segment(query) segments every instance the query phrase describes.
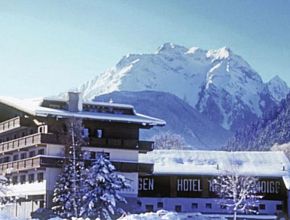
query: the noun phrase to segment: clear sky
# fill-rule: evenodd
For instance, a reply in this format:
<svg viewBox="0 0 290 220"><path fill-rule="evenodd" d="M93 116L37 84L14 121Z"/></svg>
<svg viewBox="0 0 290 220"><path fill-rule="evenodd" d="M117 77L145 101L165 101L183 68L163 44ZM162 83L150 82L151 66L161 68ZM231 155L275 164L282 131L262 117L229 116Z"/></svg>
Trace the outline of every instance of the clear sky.
<svg viewBox="0 0 290 220"><path fill-rule="evenodd" d="M280 75L290 86L290 1L286 0L199 0L111 0L26 0L0 0L0 95L22 97L46 96L77 87L84 82L91 79L99 73L115 65L120 58L129 53L153 53L162 43L171 42L188 47L196 46L205 49L215 49L225 46L230 47L235 53L240 55L251 64L254 69L261 74L265 82L275 75Z"/></svg>

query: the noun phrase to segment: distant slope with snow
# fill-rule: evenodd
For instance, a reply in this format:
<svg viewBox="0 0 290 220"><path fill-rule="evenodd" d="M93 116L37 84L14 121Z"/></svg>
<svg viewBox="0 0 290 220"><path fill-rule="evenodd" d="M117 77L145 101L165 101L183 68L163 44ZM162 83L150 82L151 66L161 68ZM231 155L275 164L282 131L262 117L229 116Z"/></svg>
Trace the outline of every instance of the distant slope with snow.
<svg viewBox="0 0 290 220"><path fill-rule="evenodd" d="M282 100L280 104L276 107L272 108L264 117L255 122L250 124L244 128L238 131L235 135L229 142L226 147L231 150L268 150L275 144L281 145L290 142L290 93L286 98Z"/></svg>
<svg viewBox="0 0 290 220"><path fill-rule="evenodd" d="M157 127L144 132L143 138L150 138L156 133L168 131L182 135L188 144L190 144L193 148L202 149L217 149L224 145L232 133L226 130L219 125L209 120L191 106L176 96L168 93L153 91L129 92L121 91L123 92L115 92L99 96L94 100L101 101L106 101L113 100L114 102L134 105L136 111L155 117L163 119L167 123L165 127Z"/></svg>
<svg viewBox="0 0 290 220"><path fill-rule="evenodd" d="M130 54L124 57L112 68L96 76L96 78L82 85L80 89L83 93L85 98L91 99L98 95L109 93L115 91L142 91L147 90L168 92L175 95L186 102L205 116L212 121L219 124L224 128L234 131L263 115L264 111L270 107L277 104L290 90L284 81L276 77L268 83L264 83L258 73L244 60L239 56L235 54L228 48L223 48L216 50L205 50L193 47L189 49L182 46L166 43L160 47L156 53L148 54Z"/></svg>

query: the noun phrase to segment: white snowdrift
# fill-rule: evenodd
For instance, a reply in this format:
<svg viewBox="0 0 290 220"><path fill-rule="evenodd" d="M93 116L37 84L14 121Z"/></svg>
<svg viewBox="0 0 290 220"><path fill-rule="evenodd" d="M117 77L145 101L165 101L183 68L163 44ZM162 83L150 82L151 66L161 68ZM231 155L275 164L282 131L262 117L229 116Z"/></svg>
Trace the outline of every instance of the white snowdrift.
<svg viewBox="0 0 290 220"><path fill-rule="evenodd" d="M198 213L185 214L173 212L169 212L164 210L160 210L155 213L153 212L138 214L134 214L123 217L118 220L181 220L191 218L189 219L196 220L221 220L225 219L225 218L217 216L203 216L202 214Z"/></svg>

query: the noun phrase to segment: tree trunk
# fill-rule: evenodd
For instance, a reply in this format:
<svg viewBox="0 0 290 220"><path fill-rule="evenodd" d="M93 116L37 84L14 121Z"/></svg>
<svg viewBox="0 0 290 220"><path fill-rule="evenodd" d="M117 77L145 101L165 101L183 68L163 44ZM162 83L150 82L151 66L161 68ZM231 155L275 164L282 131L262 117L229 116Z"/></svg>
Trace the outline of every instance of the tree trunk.
<svg viewBox="0 0 290 220"><path fill-rule="evenodd" d="M234 211L234 213L233 220L236 220L237 218L237 211Z"/></svg>

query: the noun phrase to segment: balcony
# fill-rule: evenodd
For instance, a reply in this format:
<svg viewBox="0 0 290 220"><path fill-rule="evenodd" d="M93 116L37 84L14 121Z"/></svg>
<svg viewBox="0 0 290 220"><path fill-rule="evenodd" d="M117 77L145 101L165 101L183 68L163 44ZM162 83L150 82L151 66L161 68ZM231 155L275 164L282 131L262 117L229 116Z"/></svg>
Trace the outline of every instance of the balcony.
<svg viewBox="0 0 290 220"><path fill-rule="evenodd" d="M141 153L145 153L149 151L153 151L154 147L154 142L152 141L139 141L138 145L139 149L140 154Z"/></svg>
<svg viewBox="0 0 290 220"><path fill-rule="evenodd" d="M2 133L18 128L20 128L22 124L23 121L24 120L19 117L15 117L15 118L10 119L6 121L0 123L0 133Z"/></svg>
<svg viewBox="0 0 290 220"><path fill-rule="evenodd" d="M4 153L9 152L22 150L29 147L41 144L57 144L58 142L56 136L52 134L37 133L31 135L16 139L6 142L0 143L0 153Z"/></svg>
<svg viewBox="0 0 290 220"><path fill-rule="evenodd" d="M148 152L153 150L153 146L154 142L148 141L140 141L133 139L126 139L106 138L90 138L89 145L89 146L98 147L110 148L135 150L139 150L139 152L144 153Z"/></svg>
<svg viewBox="0 0 290 220"><path fill-rule="evenodd" d="M153 173L153 169L154 165L153 164L143 163L122 162L112 161L112 164L115 166L116 170L123 172L136 172L144 174L151 174Z"/></svg>
<svg viewBox="0 0 290 220"><path fill-rule="evenodd" d="M62 167L63 162L63 158L54 158L42 156L38 156L34 157L21 160L9 162L1 164L0 165L0 173L14 172L17 171L17 172L44 167L58 167L58 168Z"/></svg>
<svg viewBox="0 0 290 220"><path fill-rule="evenodd" d="M132 172L136 172L144 174L152 174L153 172L153 170L154 164L148 163L130 162L120 161L111 161L111 162L115 167L117 171L123 172L127 172L131 173ZM85 162L85 166L90 166L93 162L93 160L86 160Z"/></svg>
<svg viewBox="0 0 290 220"><path fill-rule="evenodd" d="M29 170L33 169L51 167L58 168L62 168L63 166L64 158L49 157L41 155L39 155L34 157L16 161L9 162L1 164L0 165L0 173L3 174L9 172L17 172ZM113 161L112 162L112 163L118 171L123 172L134 172L150 174L153 172L153 164L131 162ZM91 164L92 161L86 161L86 164Z"/></svg>

